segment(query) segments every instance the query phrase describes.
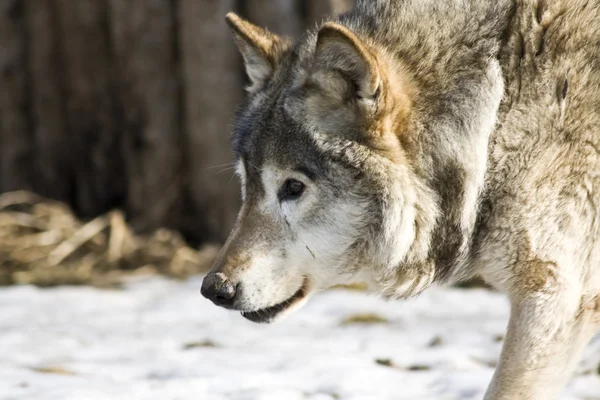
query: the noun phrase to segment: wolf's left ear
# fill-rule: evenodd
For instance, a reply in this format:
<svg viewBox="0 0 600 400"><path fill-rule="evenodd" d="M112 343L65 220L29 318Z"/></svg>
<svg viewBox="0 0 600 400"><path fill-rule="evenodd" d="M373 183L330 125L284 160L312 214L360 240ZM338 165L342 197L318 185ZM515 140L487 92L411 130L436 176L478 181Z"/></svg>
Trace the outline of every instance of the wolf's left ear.
<svg viewBox="0 0 600 400"><path fill-rule="evenodd" d="M381 77L376 59L365 45L351 30L342 25L332 22L328 22L321 27L318 33L315 55L315 61L317 69L337 70L353 85L355 97L366 100L376 100L381 90Z"/></svg>
<svg viewBox="0 0 600 400"><path fill-rule="evenodd" d="M243 58L247 74L251 82L251 86L246 90L253 92L258 91L272 75L279 62L280 56L287 42L278 36L249 22L244 20L234 13L227 13L226 20L234 36L236 44Z"/></svg>

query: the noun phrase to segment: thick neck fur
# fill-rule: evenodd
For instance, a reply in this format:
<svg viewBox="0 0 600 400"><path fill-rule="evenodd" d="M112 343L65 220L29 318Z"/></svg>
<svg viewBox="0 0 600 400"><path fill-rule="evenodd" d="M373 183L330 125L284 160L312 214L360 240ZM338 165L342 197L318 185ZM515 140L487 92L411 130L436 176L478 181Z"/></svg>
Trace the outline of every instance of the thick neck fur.
<svg viewBox="0 0 600 400"><path fill-rule="evenodd" d="M398 135L415 179L425 183L440 211L436 220L416 216L415 237L419 235L419 229L428 232L429 240L428 252L420 258L405 259L397 268L398 274L403 275L411 270L429 274L434 282L460 278L462 274L460 267L468 257L486 173L489 137L493 131L499 106L503 95L503 82L498 56L503 35L512 13L511 1L411 0L400 1L360 0L355 11L340 18L340 22L381 49L390 58L389 62L403 65L416 89L413 95L409 129ZM406 79L393 75L393 67L388 80ZM421 221L434 226L418 226ZM405 280L399 275L398 281Z"/></svg>

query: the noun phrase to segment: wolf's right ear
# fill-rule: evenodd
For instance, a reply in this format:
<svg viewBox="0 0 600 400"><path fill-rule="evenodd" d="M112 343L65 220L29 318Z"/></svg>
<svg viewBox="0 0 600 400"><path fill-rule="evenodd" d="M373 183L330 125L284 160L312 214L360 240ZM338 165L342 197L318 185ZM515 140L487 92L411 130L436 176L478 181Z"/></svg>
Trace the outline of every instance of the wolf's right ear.
<svg viewBox="0 0 600 400"><path fill-rule="evenodd" d="M226 15L226 20L233 34L237 46L243 58L246 71L251 83L247 90L252 93L258 91L272 75L279 62L280 56L286 44L286 42L278 36L249 22L244 20L234 13L231 12Z"/></svg>

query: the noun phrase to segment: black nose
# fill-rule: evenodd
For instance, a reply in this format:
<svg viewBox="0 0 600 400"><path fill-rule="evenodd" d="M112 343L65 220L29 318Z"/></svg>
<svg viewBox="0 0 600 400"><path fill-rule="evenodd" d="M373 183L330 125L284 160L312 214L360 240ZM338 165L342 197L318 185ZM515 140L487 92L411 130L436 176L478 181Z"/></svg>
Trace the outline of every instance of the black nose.
<svg viewBox="0 0 600 400"><path fill-rule="evenodd" d="M201 289L202 295L213 302L215 305L226 307L232 307L236 296L236 286L229 280L226 277L223 273L208 274L204 279Z"/></svg>

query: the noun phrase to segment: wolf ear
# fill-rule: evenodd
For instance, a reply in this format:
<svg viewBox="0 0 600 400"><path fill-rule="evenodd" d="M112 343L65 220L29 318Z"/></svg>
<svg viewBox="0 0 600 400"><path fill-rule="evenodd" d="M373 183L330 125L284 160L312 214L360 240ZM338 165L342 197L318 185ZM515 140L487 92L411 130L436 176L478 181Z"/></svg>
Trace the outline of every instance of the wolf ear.
<svg viewBox="0 0 600 400"><path fill-rule="evenodd" d="M315 65L318 70L332 70L340 72L346 81L352 85L354 96L361 100L373 101L377 99L381 89L381 78L376 59L362 41L350 30L344 26L333 22L328 22L321 27L318 33L315 54Z"/></svg>
<svg viewBox="0 0 600 400"><path fill-rule="evenodd" d="M227 13L226 20L234 36L235 41L244 61L246 72L250 80L251 84L247 90L250 92L255 92L261 88L264 84L272 75L278 63L283 48L284 42L280 37L265 30L244 20L234 13Z"/></svg>

